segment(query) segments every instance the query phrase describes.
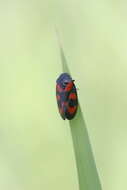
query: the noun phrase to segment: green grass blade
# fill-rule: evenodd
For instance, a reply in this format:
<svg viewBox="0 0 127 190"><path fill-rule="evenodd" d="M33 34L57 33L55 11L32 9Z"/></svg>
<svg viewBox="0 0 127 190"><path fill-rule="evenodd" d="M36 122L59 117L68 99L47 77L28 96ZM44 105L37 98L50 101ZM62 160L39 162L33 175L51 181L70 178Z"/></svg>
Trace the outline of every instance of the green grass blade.
<svg viewBox="0 0 127 190"><path fill-rule="evenodd" d="M70 121L70 125L73 142L76 160L77 167L79 180L79 184L80 190L100 190L102 189L96 167L92 151L88 134L86 127L86 126L81 110L80 105L79 107L76 118L75 119Z"/></svg>
<svg viewBox="0 0 127 190"><path fill-rule="evenodd" d="M100 190L102 189L101 186L97 170L94 159L90 142L86 126L85 121L82 114L80 106L80 104L78 110L76 117L73 120L69 121L70 128L72 137L74 150L75 154L77 169L78 173L79 189L82 190ZM60 44L60 51L62 66L62 71L65 72L70 73L68 68L66 59L62 48Z"/></svg>

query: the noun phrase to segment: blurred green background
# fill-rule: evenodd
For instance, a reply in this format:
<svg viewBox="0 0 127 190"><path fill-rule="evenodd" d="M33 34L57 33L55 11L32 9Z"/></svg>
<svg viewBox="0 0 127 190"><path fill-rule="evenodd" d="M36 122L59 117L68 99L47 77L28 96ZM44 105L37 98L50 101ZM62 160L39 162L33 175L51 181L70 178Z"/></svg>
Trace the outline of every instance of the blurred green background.
<svg viewBox="0 0 127 190"><path fill-rule="evenodd" d="M78 0L36 0L0 0L0 102L0 190L6 190L10 189L17 190L66 190L78 190L77 174L71 136L68 121L63 121L60 117L58 113L55 97L55 81L62 70L59 50L54 27L56 24L59 31L65 54L68 62L68 66L79 90L78 93L82 111L85 119L95 159L103 190L114 190L127 189L127 166L126 162L127 158L127 121L126 117L127 109L127 54L126 50L127 38L127 14L126 10L127 4L125 0L120 1L92 0L88 1Z"/></svg>

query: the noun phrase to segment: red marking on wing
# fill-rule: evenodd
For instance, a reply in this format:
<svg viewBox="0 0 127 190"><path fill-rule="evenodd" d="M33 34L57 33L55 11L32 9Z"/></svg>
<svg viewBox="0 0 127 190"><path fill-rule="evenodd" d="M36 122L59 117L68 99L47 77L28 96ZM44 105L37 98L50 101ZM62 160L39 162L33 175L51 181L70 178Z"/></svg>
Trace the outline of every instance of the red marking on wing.
<svg viewBox="0 0 127 190"><path fill-rule="evenodd" d="M75 113L75 112L77 108L77 106L73 106L75 107L68 107L68 112L71 114Z"/></svg>
<svg viewBox="0 0 127 190"><path fill-rule="evenodd" d="M74 100L77 99L76 93L70 93L69 98L70 99Z"/></svg>
<svg viewBox="0 0 127 190"><path fill-rule="evenodd" d="M60 84L59 86L57 83L56 88L58 92L63 92L63 90L60 86Z"/></svg>
<svg viewBox="0 0 127 190"><path fill-rule="evenodd" d="M71 90L73 86L73 82L72 82L68 83L68 84L65 89L65 91L70 91Z"/></svg>

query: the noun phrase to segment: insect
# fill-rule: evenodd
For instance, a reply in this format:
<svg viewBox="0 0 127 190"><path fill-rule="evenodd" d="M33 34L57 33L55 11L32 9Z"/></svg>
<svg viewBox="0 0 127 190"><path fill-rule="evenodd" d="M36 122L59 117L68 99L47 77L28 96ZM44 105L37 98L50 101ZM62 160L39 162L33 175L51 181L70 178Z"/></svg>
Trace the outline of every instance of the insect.
<svg viewBox="0 0 127 190"><path fill-rule="evenodd" d="M77 91L74 83L74 79L73 81L71 77L68 73L62 73L58 78L56 81L56 96L59 112L61 116L64 120L66 119L70 120L73 119L77 111L78 105Z"/></svg>

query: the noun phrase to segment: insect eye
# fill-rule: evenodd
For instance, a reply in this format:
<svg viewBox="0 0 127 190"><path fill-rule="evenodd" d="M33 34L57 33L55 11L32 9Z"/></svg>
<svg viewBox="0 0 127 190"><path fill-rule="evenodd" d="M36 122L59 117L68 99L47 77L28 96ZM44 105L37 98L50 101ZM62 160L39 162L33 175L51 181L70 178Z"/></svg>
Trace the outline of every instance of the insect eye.
<svg viewBox="0 0 127 190"><path fill-rule="evenodd" d="M69 83L66 81L62 84L65 86Z"/></svg>

